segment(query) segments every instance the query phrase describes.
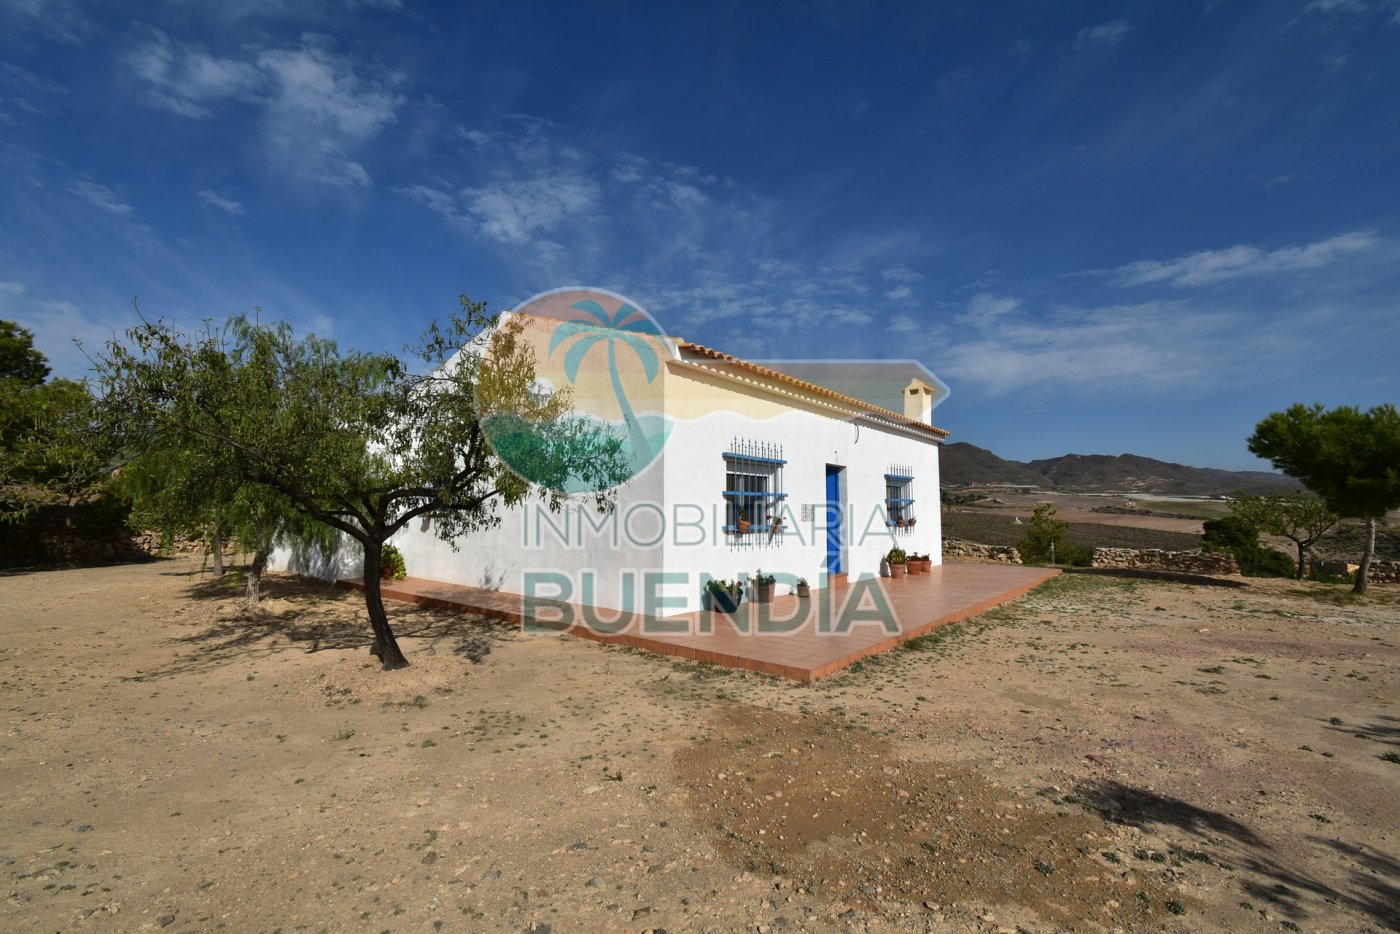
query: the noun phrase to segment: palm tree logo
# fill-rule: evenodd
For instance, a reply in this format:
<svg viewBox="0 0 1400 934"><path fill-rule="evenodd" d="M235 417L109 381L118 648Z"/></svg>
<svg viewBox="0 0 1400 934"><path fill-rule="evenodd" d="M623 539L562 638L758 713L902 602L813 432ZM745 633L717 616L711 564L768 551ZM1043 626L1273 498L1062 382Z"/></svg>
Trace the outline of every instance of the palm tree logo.
<svg viewBox="0 0 1400 934"><path fill-rule="evenodd" d="M638 416L623 384L618 362L619 344L631 351L639 361L648 384L655 381L660 366L655 340L663 335L652 318L626 300L610 315L597 300L587 297L569 306L585 316L563 321L553 331L546 355L551 357L563 346L570 345L564 357L563 366L565 377L576 383L582 364L596 346L606 345L610 381L628 433L624 446L635 475L652 462L667 435L664 417ZM650 430L644 421L652 423Z"/></svg>

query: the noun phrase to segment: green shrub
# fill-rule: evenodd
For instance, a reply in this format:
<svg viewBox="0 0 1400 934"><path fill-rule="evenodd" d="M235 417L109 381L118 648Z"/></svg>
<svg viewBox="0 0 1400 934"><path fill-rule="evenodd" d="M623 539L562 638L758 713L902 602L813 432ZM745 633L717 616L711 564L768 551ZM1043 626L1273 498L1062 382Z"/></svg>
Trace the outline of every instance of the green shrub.
<svg viewBox="0 0 1400 934"><path fill-rule="evenodd" d="M1043 503L1035 508L1025 536L1016 546L1024 562L1028 564L1072 563L1066 539L1070 523L1054 518L1057 508L1049 503ZM1084 564L1089 564L1086 556Z"/></svg>
<svg viewBox="0 0 1400 934"><path fill-rule="evenodd" d="M1242 575L1252 577L1294 577L1297 571L1296 562L1288 555L1258 543L1259 528L1238 515L1230 515L1217 519L1208 520L1203 524L1204 532L1202 539L1204 549L1209 552L1225 552L1234 555Z"/></svg>
<svg viewBox="0 0 1400 934"><path fill-rule="evenodd" d="M403 580L406 576L406 565L402 554L393 544L384 544L381 554L381 576L391 578L395 580Z"/></svg>

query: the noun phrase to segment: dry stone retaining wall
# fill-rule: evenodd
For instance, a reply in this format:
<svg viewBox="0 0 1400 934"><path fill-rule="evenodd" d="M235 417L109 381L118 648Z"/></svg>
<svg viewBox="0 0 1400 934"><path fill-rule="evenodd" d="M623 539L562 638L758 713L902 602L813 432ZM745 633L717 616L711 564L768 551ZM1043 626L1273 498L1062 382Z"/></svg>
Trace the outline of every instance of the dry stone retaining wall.
<svg viewBox="0 0 1400 934"><path fill-rule="evenodd" d="M1090 566L1094 568L1141 569L1214 575L1239 575L1239 568L1233 555L1226 553L1211 553L1200 551L1175 552L1153 549L1094 548Z"/></svg>
<svg viewBox="0 0 1400 934"><path fill-rule="evenodd" d="M994 546L953 539L945 539L943 543L943 556L973 558L1013 564L1021 564L1022 560L1016 548L1012 546Z"/></svg>
<svg viewBox="0 0 1400 934"><path fill-rule="evenodd" d="M1400 561L1388 560L1373 560L1368 578L1371 583L1400 583ZM1354 578L1359 568L1359 563L1340 561L1310 561L1310 569L1340 576Z"/></svg>

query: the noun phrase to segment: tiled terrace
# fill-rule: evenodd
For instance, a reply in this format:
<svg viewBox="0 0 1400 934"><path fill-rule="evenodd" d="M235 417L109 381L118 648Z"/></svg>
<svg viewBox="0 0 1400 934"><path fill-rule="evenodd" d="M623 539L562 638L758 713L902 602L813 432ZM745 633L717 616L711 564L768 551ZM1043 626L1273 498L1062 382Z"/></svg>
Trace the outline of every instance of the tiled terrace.
<svg viewBox="0 0 1400 934"><path fill-rule="evenodd" d="M413 578L383 583L384 598L507 620L529 628L566 631L584 638L810 682L838 671L863 658L887 650L948 623L971 617L1019 596L1060 572L1051 569L989 564L945 564L900 580L861 580L823 590L814 589L809 599L778 595L771 604L743 603L734 616L707 610L664 618L601 610L455 584ZM343 586L362 587L359 580L341 580Z"/></svg>

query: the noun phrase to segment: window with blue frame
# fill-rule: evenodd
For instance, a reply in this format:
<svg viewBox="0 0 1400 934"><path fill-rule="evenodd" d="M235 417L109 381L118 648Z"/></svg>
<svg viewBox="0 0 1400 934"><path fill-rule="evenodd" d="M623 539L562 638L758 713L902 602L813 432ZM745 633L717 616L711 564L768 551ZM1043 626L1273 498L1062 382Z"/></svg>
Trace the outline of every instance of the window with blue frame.
<svg viewBox="0 0 1400 934"><path fill-rule="evenodd" d="M786 495L783 488L783 468L786 462L783 458L781 446L768 442L735 439L724 455L726 475L724 532L734 536L758 533L767 538L782 531L781 514Z"/></svg>
<svg viewBox="0 0 1400 934"><path fill-rule="evenodd" d="M891 465L885 475L887 523L893 529L908 529L913 527L917 520L914 512L913 485L914 478L912 468L901 465Z"/></svg>

